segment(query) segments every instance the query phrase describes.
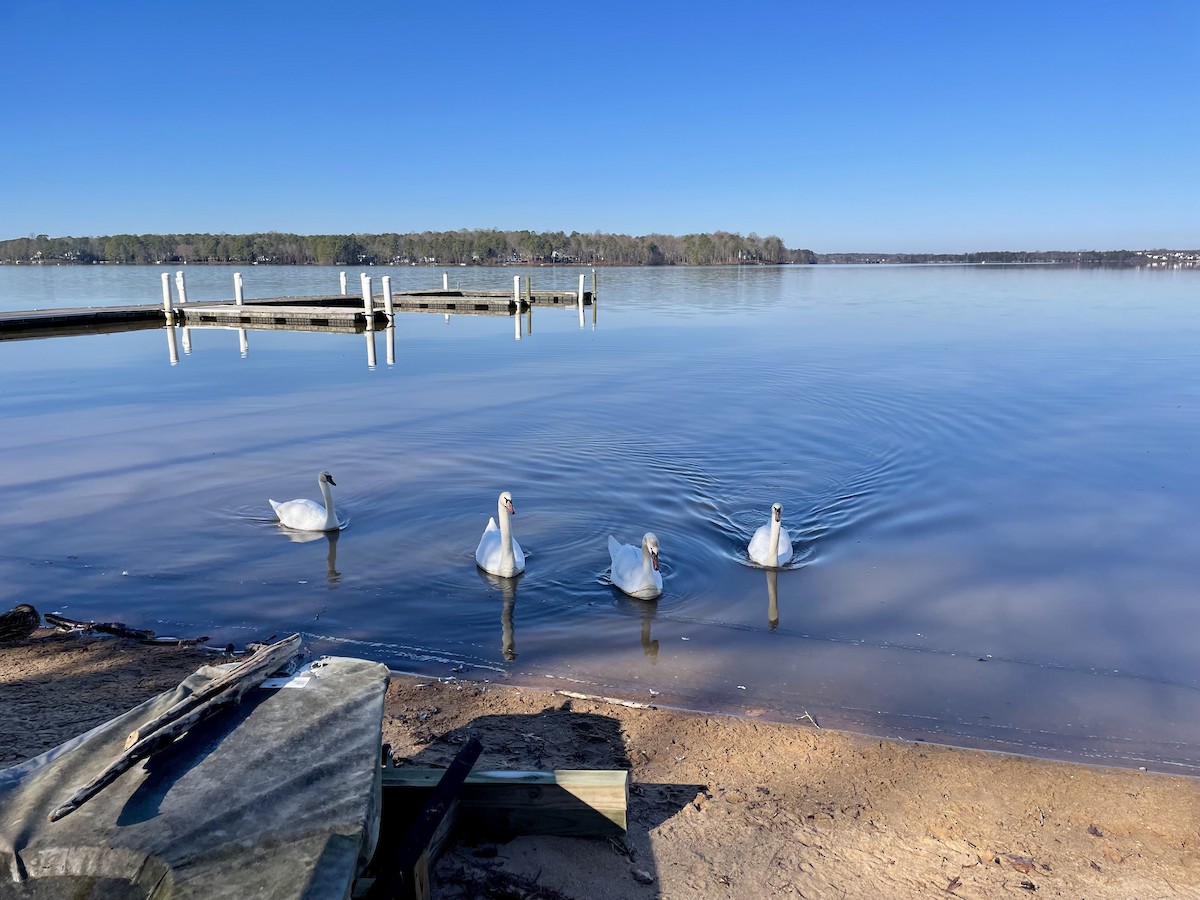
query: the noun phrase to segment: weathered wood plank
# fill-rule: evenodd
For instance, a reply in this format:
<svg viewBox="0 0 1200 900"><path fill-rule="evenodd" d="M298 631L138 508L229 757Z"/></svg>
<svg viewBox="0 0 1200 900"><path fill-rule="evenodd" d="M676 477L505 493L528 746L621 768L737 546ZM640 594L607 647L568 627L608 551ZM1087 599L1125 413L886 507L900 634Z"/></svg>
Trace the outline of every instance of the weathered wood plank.
<svg viewBox="0 0 1200 900"><path fill-rule="evenodd" d="M125 751L89 782L74 792L72 796L49 814L50 821L56 821L76 810L139 761L159 751L200 721L214 714L227 705L238 702L244 693L264 680L300 648L300 636L295 634L265 648L131 733L126 740Z"/></svg>
<svg viewBox="0 0 1200 900"><path fill-rule="evenodd" d="M624 833L627 826L628 792L628 771L622 770L490 771L474 772L466 779L461 796L464 815L476 831L501 834L540 834L590 836L608 836ZM430 790L443 773L441 769L404 767L383 770L383 788L385 797Z"/></svg>
<svg viewBox="0 0 1200 900"><path fill-rule="evenodd" d="M482 744L472 737L463 747L449 767L443 770L424 807L397 844L378 850L372 867L377 873L376 880L364 896L369 900L392 900L396 898L416 897L425 900L429 895L429 870L448 837L453 826L463 784L482 751Z"/></svg>

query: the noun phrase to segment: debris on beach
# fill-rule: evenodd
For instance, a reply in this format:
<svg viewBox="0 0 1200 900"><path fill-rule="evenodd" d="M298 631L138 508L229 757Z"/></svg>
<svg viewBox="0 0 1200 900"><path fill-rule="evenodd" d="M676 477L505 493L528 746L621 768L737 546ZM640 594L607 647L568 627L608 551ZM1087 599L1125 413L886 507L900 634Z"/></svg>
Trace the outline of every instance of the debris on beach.
<svg viewBox="0 0 1200 900"><path fill-rule="evenodd" d="M23 603L15 606L10 610L0 615L0 643L16 642L29 637L41 625L41 616L32 605Z"/></svg>

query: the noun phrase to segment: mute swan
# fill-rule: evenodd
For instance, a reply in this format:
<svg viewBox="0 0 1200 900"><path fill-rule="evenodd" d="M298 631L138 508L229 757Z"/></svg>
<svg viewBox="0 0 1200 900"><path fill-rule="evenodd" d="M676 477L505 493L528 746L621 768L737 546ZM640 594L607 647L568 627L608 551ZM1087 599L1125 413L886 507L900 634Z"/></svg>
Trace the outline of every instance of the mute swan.
<svg viewBox="0 0 1200 900"><path fill-rule="evenodd" d="M324 532L337 530L340 526L335 514L334 505L329 486L337 484L329 473L323 471L318 476L317 481L324 500L324 506L308 499L297 499L284 502L268 500L281 524L288 528L300 531Z"/></svg>
<svg viewBox="0 0 1200 900"><path fill-rule="evenodd" d="M503 577L511 577L525 571L525 555L516 539L512 535L510 516L516 513L510 492L506 491L500 494L498 500L499 528L495 518L490 518L481 538L475 554L477 565L486 572Z"/></svg>
<svg viewBox="0 0 1200 900"><path fill-rule="evenodd" d="M782 505L776 501L772 506L769 524L758 527L747 547L751 560L763 566L773 568L781 567L793 556L793 550L788 531L781 526L782 512Z"/></svg>
<svg viewBox="0 0 1200 900"><path fill-rule="evenodd" d="M640 550L632 545L619 543L612 535L607 538L611 561L611 581L623 592L637 599L649 600L658 598L662 593L662 577L658 567L659 543L655 534L647 532L643 538Z"/></svg>

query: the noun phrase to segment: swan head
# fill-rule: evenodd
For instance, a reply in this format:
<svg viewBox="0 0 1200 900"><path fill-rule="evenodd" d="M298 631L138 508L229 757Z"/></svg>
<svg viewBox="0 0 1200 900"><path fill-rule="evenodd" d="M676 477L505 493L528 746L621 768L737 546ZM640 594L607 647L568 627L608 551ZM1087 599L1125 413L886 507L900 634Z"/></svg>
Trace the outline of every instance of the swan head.
<svg viewBox="0 0 1200 900"><path fill-rule="evenodd" d="M659 571L659 542L656 536L652 533L647 532L643 538L642 545L643 552L649 554L652 566L655 571Z"/></svg>
<svg viewBox="0 0 1200 900"><path fill-rule="evenodd" d="M322 471L318 477L319 484L329 483L329 485L336 486L336 483L330 473L326 471Z"/></svg>
<svg viewBox="0 0 1200 900"><path fill-rule="evenodd" d="M772 518L777 522L781 522L782 516L782 503L777 502L772 505Z"/></svg>
<svg viewBox="0 0 1200 900"><path fill-rule="evenodd" d="M516 511L513 504L512 495L509 491L504 491L499 496L499 507L506 510L511 515L516 515Z"/></svg>

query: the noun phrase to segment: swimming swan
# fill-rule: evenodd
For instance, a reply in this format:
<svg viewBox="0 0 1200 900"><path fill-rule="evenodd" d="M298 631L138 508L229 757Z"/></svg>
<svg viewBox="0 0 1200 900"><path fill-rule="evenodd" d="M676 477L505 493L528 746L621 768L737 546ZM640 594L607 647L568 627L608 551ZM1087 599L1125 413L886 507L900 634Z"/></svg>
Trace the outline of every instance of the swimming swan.
<svg viewBox="0 0 1200 900"><path fill-rule="evenodd" d="M511 577L525 571L525 556L519 544L512 534L510 516L515 514L511 492L505 491L500 494L498 500L499 528L495 518L490 518L481 538L475 554L477 565L486 572L503 577Z"/></svg>
<svg viewBox="0 0 1200 900"><path fill-rule="evenodd" d="M793 551L788 531L781 526L782 506L779 502L773 504L769 524L761 526L757 529L748 545L749 556L756 563L765 567L779 568L791 559Z"/></svg>
<svg viewBox="0 0 1200 900"><path fill-rule="evenodd" d="M297 499L284 502L269 501L280 523L287 528L302 531L325 532L337 530L341 527L335 515L334 504L329 487L337 484L329 473L323 471L318 476L317 481L324 499L324 506L308 499Z"/></svg>
<svg viewBox="0 0 1200 900"><path fill-rule="evenodd" d="M637 599L649 600L658 598L662 593L662 578L659 568L659 543L655 534L647 532L643 538L640 550L632 545L619 543L614 536L608 536L608 544L611 560L611 582L625 593Z"/></svg>

